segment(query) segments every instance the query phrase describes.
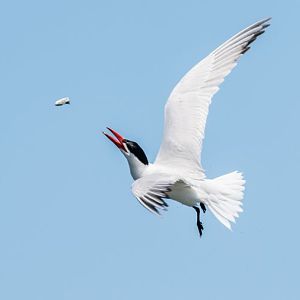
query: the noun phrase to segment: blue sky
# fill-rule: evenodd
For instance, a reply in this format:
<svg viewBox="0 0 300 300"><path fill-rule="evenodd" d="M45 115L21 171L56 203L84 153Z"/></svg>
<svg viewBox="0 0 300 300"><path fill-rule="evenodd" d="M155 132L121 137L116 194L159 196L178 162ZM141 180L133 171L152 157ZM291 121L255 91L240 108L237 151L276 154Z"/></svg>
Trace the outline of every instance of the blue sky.
<svg viewBox="0 0 300 300"><path fill-rule="evenodd" d="M0 298L5 300L154 299L273 299L299 299L299 190L299 97L297 91L299 83L299 1L293 1L152 1L29 1L2 2L0 13L1 106L0 115L1 157L0 186ZM253 46L226 80L213 102L208 119L202 161L208 177L212 178L234 170L243 171L247 181L243 213L231 233L208 212L203 218L205 228L203 239L199 239L193 210L176 203L170 203L169 211L161 218L154 216L140 206L131 193L131 180L125 159L100 133L108 125L126 137L139 143L153 162L161 141L163 120L163 106L172 88L185 72L227 38L254 22L272 15L272 26ZM65 96L70 96L73 105L58 108L53 105L55 100Z"/></svg>

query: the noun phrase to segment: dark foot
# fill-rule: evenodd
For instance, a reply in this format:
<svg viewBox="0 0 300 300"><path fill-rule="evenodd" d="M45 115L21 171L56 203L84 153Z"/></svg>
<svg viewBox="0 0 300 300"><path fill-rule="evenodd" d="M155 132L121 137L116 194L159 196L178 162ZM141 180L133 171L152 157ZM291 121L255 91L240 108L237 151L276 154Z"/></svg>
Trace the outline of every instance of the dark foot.
<svg viewBox="0 0 300 300"><path fill-rule="evenodd" d="M204 229L202 223L203 222L197 221L197 225L200 237L202 236L202 232Z"/></svg>
<svg viewBox="0 0 300 300"><path fill-rule="evenodd" d="M200 237L202 236L202 232L204 229L202 222L200 220L200 209L198 207L194 206L192 207L196 210L197 214L197 226L199 233ZM202 206L201 208L203 209Z"/></svg>
<svg viewBox="0 0 300 300"><path fill-rule="evenodd" d="M200 206L204 214L206 212L206 208L204 204L201 202L200 201Z"/></svg>

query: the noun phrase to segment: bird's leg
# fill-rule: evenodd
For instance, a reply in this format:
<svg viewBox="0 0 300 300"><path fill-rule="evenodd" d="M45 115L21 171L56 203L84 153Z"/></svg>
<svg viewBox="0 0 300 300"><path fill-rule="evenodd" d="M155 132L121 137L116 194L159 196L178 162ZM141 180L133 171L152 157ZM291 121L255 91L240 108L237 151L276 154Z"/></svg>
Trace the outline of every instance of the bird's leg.
<svg viewBox="0 0 300 300"><path fill-rule="evenodd" d="M200 206L204 214L206 212L206 208L204 204L205 203L200 202Z"/></svg>
<svg viewBox="0 0 300 300"><path fill-rule="evenodd" d="M192 207L196 210L197 216L197 225L200 236L201 238L202 234L202 230L204 229L202 223L201 221L200 223L200 211L199 207L194 206Z"/></svg>

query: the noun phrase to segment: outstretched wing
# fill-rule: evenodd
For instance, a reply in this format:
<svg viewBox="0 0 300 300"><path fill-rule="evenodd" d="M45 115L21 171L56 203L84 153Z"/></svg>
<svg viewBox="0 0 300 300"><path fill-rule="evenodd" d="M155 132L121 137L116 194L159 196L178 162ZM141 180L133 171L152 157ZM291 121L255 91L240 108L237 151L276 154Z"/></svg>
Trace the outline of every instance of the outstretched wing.
<svg viewBox="0 0 300 300"><path fill-rule="evenodd" d="M250 49L249 45L260 35L265 32L265 28L269 26L268 21L271 19L265 19L250 26L238 33L220 46L190 70L180 81L175 87L172 92L165 107L165 119L163 140L155 163L163 165L171 165L181 166L187 169L194 169L202 170L199 159L201 152L206 121L209 107L213 95L219 90L219 86L230 72L235 67L240 56Z"/></svg>
<svg viewBox="0 0 300 300"><path fill-rule="evenodd" d="M167 193L171 191L171 186L178 180L174 178L170 178L169 176L164 176L160 174L153 175L145 176L135 181L132 186L132 191L134 195L143 206L150 211L155 214L159 215L161 210L165 210L168 205L162 198L168 198Z"/></svg>

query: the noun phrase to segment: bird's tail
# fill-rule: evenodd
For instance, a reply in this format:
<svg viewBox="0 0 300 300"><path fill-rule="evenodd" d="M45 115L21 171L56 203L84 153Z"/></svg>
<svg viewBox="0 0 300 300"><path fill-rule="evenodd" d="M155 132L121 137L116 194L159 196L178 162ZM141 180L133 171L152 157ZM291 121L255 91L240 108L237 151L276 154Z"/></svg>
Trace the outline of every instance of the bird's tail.
<svg viewBox="0 0 300 300"><path fill-rule="evenodd" d="M239 217L239 213L243 211L242 207L242 203L245 180L244 181L242 173L235 171L216 178L211 180L206 180L206 185L204 190L206 194L205 201L208 207L218 220L229 229L231 229L231 222L235 222L235 218Z"/></svg>

